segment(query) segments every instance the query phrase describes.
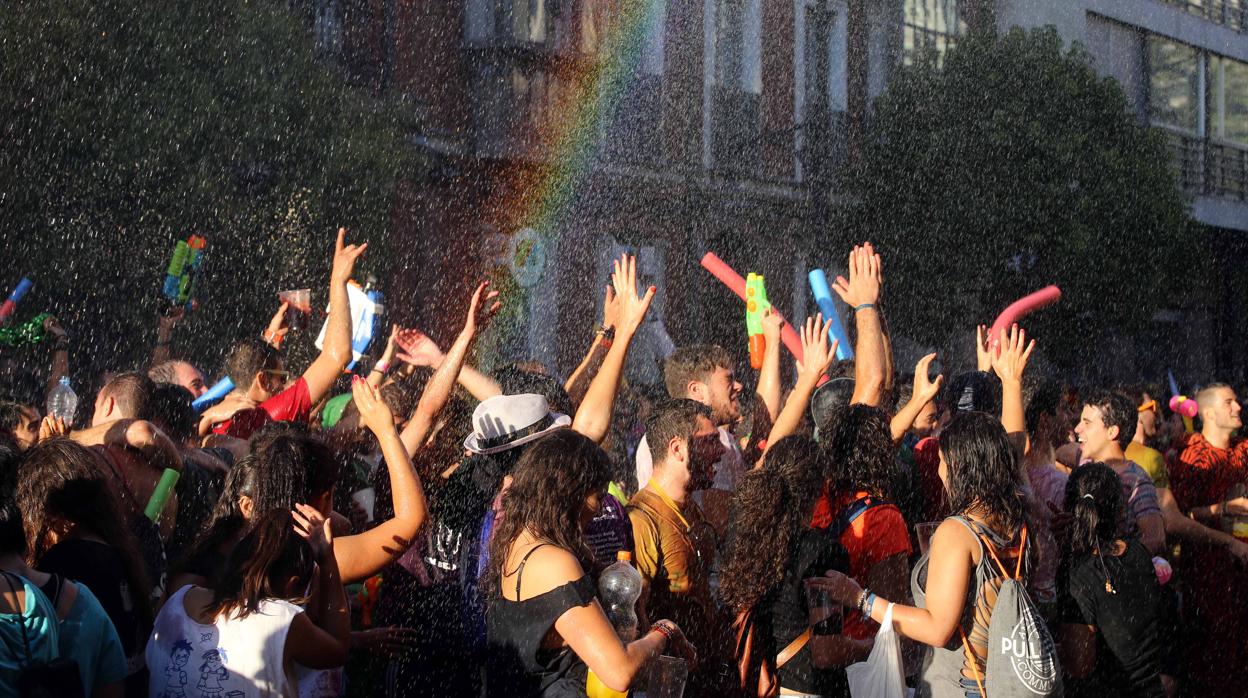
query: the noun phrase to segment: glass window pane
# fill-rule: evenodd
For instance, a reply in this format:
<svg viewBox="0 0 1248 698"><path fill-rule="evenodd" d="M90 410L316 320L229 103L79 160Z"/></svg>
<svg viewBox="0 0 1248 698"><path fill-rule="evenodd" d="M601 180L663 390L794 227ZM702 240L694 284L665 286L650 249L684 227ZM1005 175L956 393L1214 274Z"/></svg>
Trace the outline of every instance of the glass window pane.
<svg viewBox="0 0 1248 698"><path fill-rule="evenodd" d="M1152 122L1169 126L1193 133L1198 133L1198 58L1196 50L1186 45L1151 35L1148 41L1149 63L1150 72L1149 79L1149 114Z"/></svg>
<svg viewBox="0 0 1248 698"><path fill-rule="evenodd" d="M1211 63L1211 71L1214 80L1212 113L1213 121L1213 134L1221 140L1248 145L1248 64L1226 58L1214 56Z"/></svg>

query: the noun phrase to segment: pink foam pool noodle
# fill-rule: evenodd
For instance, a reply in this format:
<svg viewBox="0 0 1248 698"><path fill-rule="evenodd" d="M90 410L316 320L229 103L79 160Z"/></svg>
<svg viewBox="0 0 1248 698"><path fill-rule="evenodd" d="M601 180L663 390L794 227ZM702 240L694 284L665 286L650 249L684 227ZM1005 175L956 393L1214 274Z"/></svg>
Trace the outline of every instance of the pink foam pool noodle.
<svg viewBox="0 0 1248 698"><path fill-rule="evenodd" d="M1152 560L1157 578L1160 585L1166 585L1170 580L1172 576L1172 568L1169 562L1161 557L1154 557Z"/></svg>
<svg viewBox="0 0 1248 698"><path fill-rule="evenodd" d="M746 280L738 274L712 252L707 252L701 260L701 265L745 302L746 296ZM789 322L785 319L781 332L781 339L790 352L798 361L802 360L803 353L800 340L796 332ZM773 306L774 313L778 311Z"/></svg>
<svg viewBox="0 0 1248 698"><path fill-rule="evenodd" d="M1014 302L1004 309L993 323L988 336L994 340L999 338L1003 330L1007 330L1020 319L1034 311L1055 303L1061 298L1061 291L1056 285L1050 285L1026 296Z"/></svg>

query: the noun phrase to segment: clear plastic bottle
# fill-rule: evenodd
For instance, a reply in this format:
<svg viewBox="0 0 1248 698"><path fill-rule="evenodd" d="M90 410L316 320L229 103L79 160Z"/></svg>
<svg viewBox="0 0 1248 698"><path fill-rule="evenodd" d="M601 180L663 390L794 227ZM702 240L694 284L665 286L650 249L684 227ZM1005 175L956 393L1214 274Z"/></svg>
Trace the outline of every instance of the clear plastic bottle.
<svg viewBox="0 0 1248 698"><path fill-rule="evenodd" d="M617 555L617 562L604 569L599 578L599 599L608 617L622 641L629 643L638 637L638 620L635 607L642 588L642 579L640 573L631 565L631 552L621 550Z"/></svg>
<svg viewBox="0 0 1248 698"><path fill-rule="evenodd" d="M620 550L617 554L617 561L605 569L600 575L598 585L598 598L614 628L622 641L627 644L638 637L638 620L635 607L641 592L642 582L641 574L631 565L631 552ZM591 670L587 677L587 697L592 698L625 698L629 693L616 691L604 685Z"/></svg>
<svg viewBox="0 0 1248 698"><path fill-rule="evenodd" d="M68 377L61 377L59 383L48 394L46 405L46 411L47 415L61 418L67 426L71 426L78 406L78 397L71 387Z"/></svg>

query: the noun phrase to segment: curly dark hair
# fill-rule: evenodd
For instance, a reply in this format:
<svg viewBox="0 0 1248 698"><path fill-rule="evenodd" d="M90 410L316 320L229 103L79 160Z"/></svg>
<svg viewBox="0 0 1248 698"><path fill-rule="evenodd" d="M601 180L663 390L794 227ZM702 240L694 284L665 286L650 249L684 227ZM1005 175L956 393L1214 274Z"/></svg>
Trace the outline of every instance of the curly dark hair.
<svg viewBox="0 0 1248 698"><path fill-rule="evenodd" d="M783 580L796 542L809 521L816 501L822 492L823 480L819 466L820 450L813 441L805 437L789 436L780 440L769 449L763 467L746 472L734 496L732 514L734 542L722 573L719 594L725 605L735 612L750 608L771 589Z"/></svg>
<svg viewBox="0 0 1248 698"><path fill-rule="evenodd" d="M500 582L509 550L517 538L525 531L542 540L547 541L574 554L585 571L594 569L594 555L584 540L580 522L587 496L605 492L610 480L611 464L608 456L590 439L570 429L560 429L533 442L524 452L512 472L513 481L503 496L501 517L494 531L489 550L489 560L483 585L489 599L497 598L501 593Z"/></svg>
<svg viewBox="0 0 1248 698"><path fill-rule="evenodd" d="M1027 504L1022 476L1014 448L998 418L982 412L965 412L956 416L943 430L939 439L939 450L946 462L948 473L946 487L950 511L956 514L979 513L1005 532L1015 532L1025 521Z"/></svg>
<svg viewBox="0 0 1248 698"><path fill-rule="evenodd" d="M892 439L889 416L883 409L862 404L835 406L819 429L820 442L825 454L826 476L837 483L839 488L846 491L865 491L876 497L890 498L896 470L896 446Z"/></svg>
<svg viewBox="0 0 1248 698"><path fill-rule="evenodd" d="M255 481L252 496L256 513L275 508L288 509L298 503L307 503L332 490L337 480L341 464L329 448L317 437L294 429L274 428L252 439L252 453L255 457Z"/></svg>
<svg viewBox="0 0 1248 698"><path fill-rule="evenodd" d="M151 588L133 538L127 527L116 497L102 477L90 450L66 437L55 437L41 442L26 451L19 470L16 491L16 504L22 513L27 541L28 564L37 568L41 557L49 550L49 535L57 519L67 521L99 537L120 556L137 614L143 627L150 627L152 615L149 603Z"/></svg>

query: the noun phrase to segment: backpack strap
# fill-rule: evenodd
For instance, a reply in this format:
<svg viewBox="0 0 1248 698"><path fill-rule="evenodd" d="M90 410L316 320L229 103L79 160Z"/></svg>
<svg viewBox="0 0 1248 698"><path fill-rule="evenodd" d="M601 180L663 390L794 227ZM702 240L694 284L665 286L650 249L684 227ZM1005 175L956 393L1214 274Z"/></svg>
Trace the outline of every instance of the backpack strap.
<svg viewBox="0 0 1248 698"><path fill-rule="evenodd" d="M26 625L25 610L24 605L18 597L18 592L12 580L13 574L7 571L0 570L10 590L13 594L15 602L18 604L18 613L15 614L17 619L16 622L20 630L24 652L25 661L22 662L24 668L30 664L32 660L32 655ZM18 653L14 653L15 658ZM5 642L7 648L7 639Z"/></svg>
<svg viewBox="0 0 1248 698"><path fill-rule="evenodd" d="M981 698L987 698L987 695L982 677L978 669L978 663L974 654L969 646L969 642L964 630L959 625L959 630L965 654L970 658L970 663L973 675L980 692Z"/></svg>
<svg viewBox="0 0 1248 698"><path fill-rule="evenodd" d="M832 533L834 538L839 539L854 521L871 508L892 504L887 500L870 495L866 495L855 500L842 509L828 530Z"/></svg>
<svg viewBox="0 0 1248 698"><path fill-rule="evenodd" d="M777 655L775 659L775 666L777 670L784 665L798 653L800 652L813 636L813 627L808 625L805 630L782 650Z"/></svg>

